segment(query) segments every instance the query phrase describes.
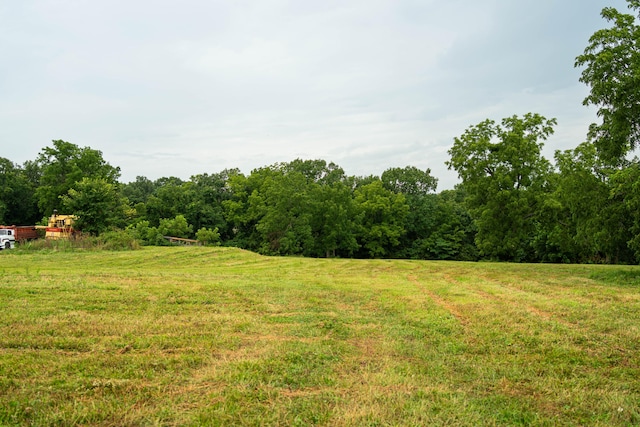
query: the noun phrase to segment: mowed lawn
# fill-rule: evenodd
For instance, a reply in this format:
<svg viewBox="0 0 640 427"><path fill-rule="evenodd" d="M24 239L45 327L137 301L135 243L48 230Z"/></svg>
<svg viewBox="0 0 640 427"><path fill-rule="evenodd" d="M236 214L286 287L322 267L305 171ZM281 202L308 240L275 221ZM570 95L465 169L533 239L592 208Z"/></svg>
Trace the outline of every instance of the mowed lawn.
<svg viewBox="0 0 640 427"><path fill-rule="evenodd" d="M418 261L273 258L229 248L165 247L126 252L0 252L0 425L180 425L313 425L346 426L438 425L497 426L527 425L624 426L640 425L640 266L528 265Z"/></svg>

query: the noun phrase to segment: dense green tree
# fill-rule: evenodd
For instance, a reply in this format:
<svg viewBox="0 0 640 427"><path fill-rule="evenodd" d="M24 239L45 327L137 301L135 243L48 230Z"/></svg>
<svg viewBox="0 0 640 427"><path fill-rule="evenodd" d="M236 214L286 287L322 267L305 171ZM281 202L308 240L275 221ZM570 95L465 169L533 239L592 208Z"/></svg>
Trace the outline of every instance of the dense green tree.
<svg viewBox="0 0 640 427"><path fill-rule="evenodd" d="M260 218L256 225L256 230L261 234L263 243L261 251L265 253L286 255L291 254L302 254L312 246L311 215L309 208L310 194L310 185L304 175L298 172L278 173L263 183L260 193L254 193L250 199L250 207L259 213Z"/></svg>
<svg viewBox="0 0 640 427"><path fill-rule="evenodd" d="M366 185L356 188L354 195L358 220L357 224L358 228L357 237L363 255L378 258L388 256L400 243L400 238L406 231L404 227L409 207L403 194L397 194L385 189L382 183L379 179Z"/></svg>
<svg viewBox="0 0 640 427"><path fill-rule="evenodd" d="M305 217L308 221L313 239L306 239L303 255L334 257L339 256L351 256L358 248L355 233L354 220L355 212L352 189L354 184L346 175L343 169L334 163L328 163L323 160L305 160L297 159L291 162L278 165L278 169L283 171L286 175L301 174L306 180L306 188Z"/></svg>
<svg viewBox="0 0 640 427"><path fill-rule="evenodd" d="M324 185L330 185L336 182L340 182L345 180L346 176L343 169L334 163L328 163L323 160L307 160L297 159L287 163L276 164L274 168L280 170L286 174L293 172L297 172L303 175L308 181Z"/></svg>
<svg viewBox="0 0 640 427"><path fill-rule="evenodd" d="M133 206L139 203L146 203L148 199L156 190L156 183L143 176L137 176L135 181L122 185L121 190L122 195L128 199Z"/></svg>
<svg viewBox="0 0 640 427"><path fill-rule="evenodd" d="M230 176L227 182L227 187L231 194L230 198L222 202L226 220L231 231L228 244L256 251L262 247L262 237L255 227L264 214L265 209L262 202L262 188L273 175L282 174L268 167L253 170L249 176L239 173Z"/></svg>
<svg viewBox="0 0 640 427"><path fill-rule="evenodd" d="M442 191L437 196L437 202L434 222L435 226L432 232L424 239L423 248L427 253L422 258L472 261L478 259L478 250L475 244L475 239L477 228L465 203L465 193L462 188L456 187L455 189Z"/></svg>
<svg viewBox="0 0 640 427"><path fill-rule="evenodd" d="M457 171L467 196L467 201L477 225L476 243L482 255L496 259L518 261L531 259L533 250L531 241L535 232L537 212L549 191L549 176L552 166L541 154L542 143L553 131L554 119L549 120L537 114L528 113L522 118L515 116L503 119L500 125L491 120L484 121L467 129L463 135L454 139L454 145L449 151L451 158L446 164Z"/></svg>
<svg viewBox="0 0 640 427"><path fill-rule="evenodd" d="M380 177L375 175L368 175L366 176L356 176L350 177L346 180L354 189L356 188L363 187L377 181L380 181Z"/></svg>
<svg viewBox="0 0 640 427"><path fill-rule="evenodd" d="M161 219L158 227L157 228L159 233L165 236L177 237L182 238L188 238L192 237L193 227L187 222L186 218L182 215L178 215L173 218L165 218Z"/></svg>
<svg viewBox="0 0 640 427"><path fill-rule="evenodd" d="M595 262L633 262L633 252L629 247L629 241L633 238L631 231L634 215L633 205L634 193L634 184L632 171L633 167L612 168L599 157L595 145L589 141L571 150L557 151L555 157L559 172L556 179L557 184L555 190L544 206L544 212L550 217L547 221L547 238L546 245L538 249L541 259L547 261Z"/></svg>
<svg viewBox="0 0 640 427"><path fill-rule="evenodd" d="M433 193L437 186L437 179L430 175L430 169L423 171L413 166L408 166L404 168L391 168L384 171L380 178L383 184L384 188L397 194L403 194L409 206L409 209L405 223L405 232L401 238L400 243L390 255L394 257L405 258L421 258L425 257L424 242L428 235L432 233L436 225L437 198Z"/></svg>
<svg viewBox="0 0 640 427"><path fill-rule="evenodd" d="M408 196L418 197L436 191L438 179L430 175L432 170L428 169L423 171L413 166L408 166L404 168L391 168L384 171L381 176L381 180L385 188L396 193L401 193Z"/></svg>
<svg viewBox="0 0 640 427"><path fill-rule="evenodd" d="M473 220L464 202L464 192L459 188L443 191L438 194L426 194L422 196L407 198L410 208L405 223L406 232L394 257L401 258L451 260L476 260L478 256L477 249L474 242L476 230Z"/></svg>
<svg viewBox="0 0 640 427"><path fill-rule="evenodd" d="M590 92L584 101L584 105L598 105L598 115L601 119L601 123L591 125L589 134L598 149L600 156L609 163L618 164L629 151L637 147L640 142L640 27L637 22L637 17L640 12L640 0L627 0L628 6L634 14L624 14L612 7L607 7L602 10L602 17L613 25L609 28L598 30L591 37L588 45L583 54L577 57L575 66L584 67L580 81L590 86Z"/></svg>
<svg viewBox="0 0 640 427"><path fill-rule="evenodd" d="M606 257L606 250L602 240L608 238L606 230L601 227L608 222L599 215L607 205L609 200L609 189L607 184L608 170L598 158L595 146L590 143L583 143L574 149L556 152L555 156L556 164L559 170L557 186L552 197L546 207L553 220L547 223L555 224L548 234L550 243L560 248L569 261L596 261L602 257Z"/></svg>
<svg viewBox="0 0 640 427"><path fill-rule="evenodd" d="M313 256L350 256L357 248L353 223L355 214L353 202L352 186L340 168L333 164L327 164L323 161L308 161L296 160L290 163L280 163L255 170L248 176L237 174L230 177L228 183L231 198L223 201L225 214L233 232L231 244L270 254L299 254Z"/></svg>
<svg viewBox="0 0 640 427"><path fill-rule="evenodd" d="M0 158L0 224L11 225L34 225L39 218L35 196L35 188L30 181L22 168L9 160L4 158Z"/></svg>
<svg viewBox="0 0 640 427"><path fill-rule="evenodd" d="M110 184L116 184L120 175L120 168L111 166L104 160L100 151L87 147L81 148L74 144L60 140L53 140L53 147L45 147L38 156L37 163L41 173L37 190L38 205L43 215L48 216L55 210L59 210L62 204L61 196L66 195L68 191L84 178L101 179Z"/></svg>
<svg viewBox="0 0 640 427"><path fill-rule="evenodd" d="M616 170L610 177L610 183L611 191L610 195L611 205L610 210L614 210L616 214L608 224L613 236L618 238L614 262L636 263L640 262L640 160L636 159L621 169ZM624 241L626 245L620 245Z"/></svg>
<svg viewBox="0 0 640 427"><path fill-rule="evenodd" d="M153 182L156 189L154 193L147 198L144 210L144 219L148 220L152 226L157 227L161 219L172 218L178 215L184 215L186 207L191 200L191 196L188 191L188 187L182 179L175 177L164 177Z"/></svg>
<svg viewBox="0 0 640 427"><path fill-rule="evenodd" d="M75 226L83 232L96 235L111 229L125 227L127 218L131 215L127 200L121 196L116 185L103 178L85 178L75 183L73 188L69 189L66 195L61 197L62 206L65 212L72 212L77 218Z"/></svg>
<svg viewBox="0 0 640 427"><path fill-rule="evenodd" d="M310 189L309 208L311 215L311 226L313 237L312 249L304 254L321 257L351 256L358 250L359 246L356 237L356 224L357 214L352 189L349 184L341 181L336 181L323 185L315 185Z"/></svg>
<svg viewBox="0 0 640 427"><path fill-rule="evenodd" d="M140 241L144 245L156 245L160 246L167 245L168 241L164 239L162 234L157 228L150 225L149 221L145 220L141 220L133 224L127 225L127 230L131 232L136 240Z"/></svg>
<svg viewBox="0 0 640 427"><path fill-rule="evenodd" d="M188 186L187 195L188 202L184 209L186 217L189 223L193 225L194 229L207 228L217 228L220 234L225 238L229 238L231 234L230 228L226 220L223 206L223 202L231 198L231 191L227 184L230 176L240 174L239 170L235 169L229 169L213 174L201 174L192 176L189 183L184 184Z"/></svg>
<svg viewBox="0 0 640 427"><path fill-rule="evenodd" d="M196 239L201 243L205 245L219 245L221 240L219 231L218 231L217 227L212 229L203 227L199 229L196 233Z"/></svg>
<svg viewBox="0 0 640 427"><path fill-rule="evenodd" d="M531 244L534 254L532 260L543 262L573 262L581 256L579 248L575 240L575 219L571 215L570 211L561 199L559 189L566 184L563 176L556 172L549 174L549 192L539 205L535 218L531 239Z"/></svg>

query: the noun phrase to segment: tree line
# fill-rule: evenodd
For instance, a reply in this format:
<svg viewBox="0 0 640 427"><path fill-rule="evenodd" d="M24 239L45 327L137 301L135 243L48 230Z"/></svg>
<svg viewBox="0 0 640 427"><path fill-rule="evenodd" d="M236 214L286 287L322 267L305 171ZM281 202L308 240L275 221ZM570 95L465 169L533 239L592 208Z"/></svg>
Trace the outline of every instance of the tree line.
<svg viewBox="0 0 640 427"><path fill-rule="evenodd" d="M115 230L124 230L146 245L167 244L163 236L195 238L204 242L235 246L271 255L300 255L318 257L388 257L454 259L476 259L473 222L465 208L462 190L452 190L435 193L437 181L429 172L413 167L387 169L381 176L356 177L347 175L338 165L321 160L296 160L255 169L248 176L235 169L195 175L188 180L166 176L154 181L142 176L130 183L118 183L120 170L106 162L99 151L57 139L51 146L43 149L37 159L19 166L6 159L0 159L0 222L7 224L40 224L55 211L78 216L77 227L85 233L98 234Z"/></svg>
<svg viewBox="0 0 640 427"><path fill-rule="evenodd" d="M120 169L106 162L100 151L59 140L42 149L37 158L20 165L0 157L0 224L36 224L55 212L76 214L78 228L95 235L116 230L147 245L167 244L163 236L194 238L206 243L240 247L265 254L334 257L476 260L485 259L522 262L585 262L638 263L640 259L640 161L633 155L640 136L640 28L635 17L640 11L640 1L628 0L628 6L636 15L622 13L613 8L603 8L602 15L613 27L595 32L583 54L576 58L576 66L583 68L580 80L591 88L583 104L597 106L601 122L590 125L585 141L573 149L555 152L553 162L542 155L543 142L552 135L557 122L534 112L505 118L498 122L489 119L468 128L453 141L447 166L457 172L462 182L453 189L436 192L438 178L413 166L386 169L380 176L348 176L340 166L321 160L297 160L258 168L246 175L235 169L193 176L188 180L168 176L153 181L141 176L128 183L119 183Z"/></svg>

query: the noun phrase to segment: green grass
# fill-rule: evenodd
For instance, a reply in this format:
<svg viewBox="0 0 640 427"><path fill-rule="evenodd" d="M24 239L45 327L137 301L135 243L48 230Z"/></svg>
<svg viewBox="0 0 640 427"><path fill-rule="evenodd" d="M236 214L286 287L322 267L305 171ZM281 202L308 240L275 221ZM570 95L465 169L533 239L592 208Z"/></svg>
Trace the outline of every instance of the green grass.
<svg viewBox="0 0 640 427"><path fill-rule="evenodd" d="M0 425L188 425L300 425L357 426L429 425L508 426L625 426L640 425L640 267L613 266L521 265L508 264L367 260L339 260L263 257L236 249L192 247L166 247L127 252L40 252L2 251L0 257Z"/></svg>

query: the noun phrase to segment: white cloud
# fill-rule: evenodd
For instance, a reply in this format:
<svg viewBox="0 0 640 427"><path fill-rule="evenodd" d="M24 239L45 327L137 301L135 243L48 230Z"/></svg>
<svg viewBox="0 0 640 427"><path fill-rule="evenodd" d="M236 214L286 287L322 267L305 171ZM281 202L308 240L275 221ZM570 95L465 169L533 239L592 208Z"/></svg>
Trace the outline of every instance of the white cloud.
<svg viewBox="0 0 640 427"><path fill-rule="evenodd" d="M430 169L440 180L440 188L449 188L457 181L454 173L446 170L447 151L456 135L485 118L495 119L531 111L559 119L556 135L547 142L547 150L568 148L581 142L594 113L580 105L587 89L577 82L579 71L573 68L574 57L582 51L590 34L605 24L598 15L605 2L596 0L536 1L487 0L483 1L387 0L326 1L244 0L239 2L188 0L86 2L79 0L26 0L0 4L0 93L0 156L19 162L31 159L54 138L101 150L111 164L121 166L125 182L140 174L152 179L172 175L182 177L239 166L243 171L294 158L320 158L337 163L352 175L379 174L389 167L412 165ZM624 9L623 0L614 0L612 5Z"/></svg>

